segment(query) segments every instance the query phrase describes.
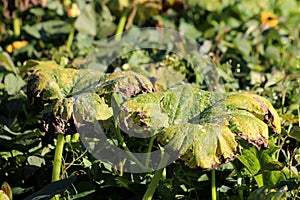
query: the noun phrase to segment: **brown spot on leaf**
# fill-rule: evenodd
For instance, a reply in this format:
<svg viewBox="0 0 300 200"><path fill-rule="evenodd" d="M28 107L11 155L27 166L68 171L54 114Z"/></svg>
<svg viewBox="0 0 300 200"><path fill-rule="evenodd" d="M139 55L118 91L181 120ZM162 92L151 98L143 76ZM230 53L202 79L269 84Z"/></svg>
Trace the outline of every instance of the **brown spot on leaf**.
<svg viewBox="0 0 300 200"><path fill-rule="evenodd" d="M259 102L261 107L264 112L264 122L268 124L272 125L273 129L274 128L273 124L274 118L273 114L271 112L268 108L265 102L261 99L257 97L253 97L255 100ZM276 132L276 129L273 130Z"/></svg>

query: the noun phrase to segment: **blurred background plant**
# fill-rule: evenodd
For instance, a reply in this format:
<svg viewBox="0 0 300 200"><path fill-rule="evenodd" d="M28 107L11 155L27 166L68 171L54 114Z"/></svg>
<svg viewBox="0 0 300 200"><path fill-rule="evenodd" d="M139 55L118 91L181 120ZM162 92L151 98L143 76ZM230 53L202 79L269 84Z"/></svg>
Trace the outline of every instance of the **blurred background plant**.
<svg viewBox="0 0 300 200"><path fill-rule="evenodd" d="M41 107L29 103L26 88L27 69L22 66L28 59L51 60L67 68L79 68L85 57L89 55L98 42L108 37L136 27L162 27L176 30L200 43L215 62L225 85L226 91L245 91L259 94L269 99L280 114L283 129L281 135L271 135L271 144L268 151L251 147L243 149L244 155L235 160L233 165L229 163L216 169L218 195L219 199L237 199L241 198L258 199L270 198L281 199L296 199L300 197L298 193L299 186L300 152L299 142L300 138L300 81L300 29L299 25L300 11L300 2L296 0L254 0L250 1L230 0L156 0L152 1L134 0L2 0L0 4L0 139L0 180L8 182L12 189L15 199L22 199L45 187L37 196L46 191L63 191L64 197L80 198L87 199L97 195L113 199L122 199L126 198L139 199L146 190L152 174L121 174L89 155L77 140L68 140L64 148L63 174L65 178L80 174L77 179L66 179L63 189L53 185L47 186L51 181L50 175L56 139L53 135L45 133L41 121L42 116ZM188 169L177 162L168 167L165 178L161 181L155 194L156 199L210 199L210 177L207 171ZM154 54L138 51L124 56L113 66L103 68L103 72L111 72L121 70L130 70L150 60ZM166 62L182 73L189 82L194 82L196 74L191 65L172 54ZM108 197L108 190L115 193Z"/></svg>

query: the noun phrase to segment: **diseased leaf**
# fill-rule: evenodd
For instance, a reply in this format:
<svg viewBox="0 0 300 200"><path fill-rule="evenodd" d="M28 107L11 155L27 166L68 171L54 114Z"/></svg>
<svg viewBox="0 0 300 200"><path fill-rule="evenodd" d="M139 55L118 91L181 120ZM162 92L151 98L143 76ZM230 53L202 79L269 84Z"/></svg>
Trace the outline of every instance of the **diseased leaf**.
<svg viewBox="0 0 300 200"><path fill-rule="evenodd" d="M102 97L100 97L95 93L85 93L77 97L75 101L76 101L74 109L74 114L76 115L80 115L80 117L75 117L75 119L84 119L85 121L89 121L93 122L95 120L106 120L111 117L113 116L112 108L107 105ZM81 123L78 120L77 123Z"/></svg>
<svg viewBox="0 0 300 200"><path fill-rule="evenodd" d="M10 199L7 195L6 193L5 195L5 192L1 190L0 191L0 199L6 200L10 200Z"/></svg>
<svg viewBox="0 0 300 200"><path fill-rule="evenodd" d="M233 112L233 113L230 117L229 121L230 125L235 126L235 129L232 131L234 132L240 137L244 139L258 147L261 146L268 147L268 126L262 121L257 118L252 114L246 111L241 110L243 111Z"/></svg>
<svg viewBox="0 0 300 200"><path fill-rule="evenodd" d="M13 199L13 195L12 190L10 186L7 182L5 182L1 185L1 189L9 198L11 200ZM1 197L0 199L2 199Z"/></svg>
<svg viewBox="0 0 300 200"><path fill-rule="evenodd" d="M159 135L158 139L161 143L166 145L171 146L172 150L178 152L181 157L180 158L184 161L186 165L192 168L199 167L206 169L210 169L232 160L239 154L237 142L236 142L233 134L228 127L224 126L219 126L212 124L206 124L202 125L196 124L185 123L183 124L178 124L165 129Z"/></svg>
<svg viewBox="0 0 300 200"><path fill-rule="evenodd" d="M68 95L71 91L75 82L78 71L74 69L68 69L61 67L63 66L58 65L53 62L48 62L28 61L25 66L29 70L33 71L30 75L28 79L28 91L30 99L35 98L40 98L45 101L50 100L58 99L62 99Z"/></svg>
<svg viewBox="0 0 300 200"><path fill-rule="evenodd" d="M118 108L116 109L120 111L116 115L121 126L127 130L132 130L138 127L143 131L145 127L151 127L152 130L157 130L174 124L178 124L192 120L196 121L198 118L198 124L200 121L200 113L210 104L209 97L209 93L198 88L187 85L181 85L165 92L157 92L151 93L141 94L133 98L126 101Z"/></svg>
<svg viewBox="0 0 300 200"><path fill-rule="evenodd" d="M169 113L171 124L176 124L184 122L191 121L191 123L200 123L201 113L207 108L211 105L210 98L210 93L206 91L200 89L200 88L189 85L180 85L169 90L172 92L167 95L165 99L162 103L165 108Z"/></svg>
<svg viewBox="0 0 300 200"><path fill-rule="evenodd" d="M138 73L142 74L150 80L158 91L163 91L173 86L178 85L182 83L185 77L182 73L174 69L174 66L162 66L152 65L148 66L143 65L145 66L139 66L132 68L132 70Z"/></svg>
<svg viewBox="0 0 300 200"><path fill-rule="evenodd" d="M229 95L228 94L226 101L226 105L231 108L241 110L245 110L255 115L256 117L265 122L270 126L272 126L274 131L275 132L279 134L281 133L281 126L280 119L277 112L276 111L270 102L264 98L258 95L254 94L242 94L234 93Z"/></svg>
<svg viewBox="0 0 300 200"><path fill-rule="evenodd" d="M162 128L168 126L168 115L163 110L160 104L164 97L164 93L158 92L147 94L142 94L124 103L121 108L118 119L124 121L120 124L124 124L128 130L133 130L136 125L140 127L149 127L156 129Z"/></svg>

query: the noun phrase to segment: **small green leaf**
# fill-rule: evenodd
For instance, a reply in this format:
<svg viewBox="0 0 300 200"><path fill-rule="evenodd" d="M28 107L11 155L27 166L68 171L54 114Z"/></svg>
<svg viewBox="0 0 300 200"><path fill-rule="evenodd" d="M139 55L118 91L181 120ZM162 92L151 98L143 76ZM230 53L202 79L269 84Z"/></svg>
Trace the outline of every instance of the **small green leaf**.
<svg viewBox="0 0 300 200"><path fill-rule="evenodd" d="M29 165L40 167L44 164L45 164L45 159L37 156L29 156L27 159Z"/></svg>
<svg viewBox="0 0 300 200"><path fill-rule="evenodd" d="M75 22L75 28L80 32L85 34L89 34L93 36L95 36L97 32L96 14L94 10L94 8L92 4L87 4L82 11L82 12L78 17Z"/></svg>
<svg viewBox="0 0 300 200"><path fill-rule="evenodd" d="M282 80L284 79L285 75L286 74L282 71L275 71L274 73L270 74L267 82L264 87L266 88L276 84Z"/></svg>
<svg viewBox="0 0 300 200"><path fill-rule="evenodd" d="M14 64L11 58L7 52L0 52L0 67L4 67L5 69L6 70L10 72L14 72L15 74L17 73L17 69Z"/></svg>
<svg viewBox="0 0 300 200"><path fill-rule="evenodd" d="M296 126L293 126L288 134L288 136L298 141L299 143L300 139L300 127Z"/></svg>
<svg viewBox="0 0 300 200"><path fill-rule="evenodd" d="M20 76L16 75L12 74L14 73L9 73L9 74L5 76L4 81L4 83L6 87L7 91L9 95L13 95L20 91L21 88L26 85L26 83Z"/></svg>

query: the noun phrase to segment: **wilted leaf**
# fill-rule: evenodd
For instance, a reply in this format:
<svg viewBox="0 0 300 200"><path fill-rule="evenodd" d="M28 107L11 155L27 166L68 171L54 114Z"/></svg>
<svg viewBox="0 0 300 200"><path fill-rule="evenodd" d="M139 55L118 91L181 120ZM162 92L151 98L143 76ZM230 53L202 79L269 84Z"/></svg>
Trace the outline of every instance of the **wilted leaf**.
<svg viewBox="0 0 300 200"><path fill-rule="evenodd" d="M257 147L261 146L268 147L268 126L264 122L257 118L252 114L246 111L240 111L236 112L233 112L233 113L230 117L229 121L230 125L235 126L234 130L232 131L234 132L240 137L257 146Z"/></svg>
<svg viewBox="0 0 300 200"><path fill-rule="evenodd" d="M126 102L122 104L121 108L117 108L115 111L117 118L116 120L118 121L123 130L138 132L146 134L145 132L146 128L151 128L152 133L154 131L168 126L168 115L161 106L161 102L166 94L159 92L153 92L155 93L143 94L139 95Z"/></svg>
<svg viewBox="0 0 300 200"><path fill-rule="evenodd" d="M5 191L0 190L0 199L5 200L12 200L7 196L8 195L3 192Z"/></svg>
<svg viewBox="0 0 300 200"><path fill-rule="evenodd" d="M28 79L28 91L30 99L35 98L40 98L45 101L50 100L58 99L62 99L68 95L73 87L76 79L76 75L78 71L74 69L67 69L63 67L52 62L48 62L28 61L25 66L29 70L33 71L30 75Z"/></svg>
<svg viewBox="0 0 300 200"><path fill-rule="evenodd" d="M281 126L280 119L277 112L276 111L270 102L264 98L258 95L254 94L242 94L235 93L228 95L226 99L226 105L231 108L240 110L244 110L249 112L253 114L259 119L267 123L268 125L273 127L274 132L278 133L279 135L281 132Z"/></svg>
<svg viewBox="0 0 300 200"><path fill-rule="evenodd" d="M98 92L102 94L108 93L109 94L116 93L120 94L123 98L127 99L131 97L138 96L136 95L141 94L150 93L154 91L154 88L151 82L145 77L137 73L129 71L125 71L127 72L109 74L105 76L105 80L100 84L99 83L99 88Z"/></svg>
<svg viewBox="0 0 300 200"><path fill-rule="evenodd" d="M10 186L7 182L4 182L1 186L1 190L4 191L4 192L9 198L11 200L13 199L13 195L12 190ZM0 199L2 199L1 197Z"/></svg>

